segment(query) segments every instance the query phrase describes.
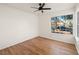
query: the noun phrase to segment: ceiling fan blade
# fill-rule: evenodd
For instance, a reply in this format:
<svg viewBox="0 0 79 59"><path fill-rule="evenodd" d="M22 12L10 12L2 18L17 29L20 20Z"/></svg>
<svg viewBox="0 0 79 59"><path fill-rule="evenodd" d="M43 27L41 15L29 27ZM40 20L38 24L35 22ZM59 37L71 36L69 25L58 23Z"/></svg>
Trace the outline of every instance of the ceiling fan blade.
<svg viewBox="0 0 79 59"><path fill-rule="evenodd" d="M45 3L43 3L41 7L44 7Z"/></svg>
<svg viewBox="0 0 79 59"><path fill-rule="evenodd" d="M39 3L40 8L41 7L44 7L45 3Z"/></svg>
<svg viewBox="0 0 79 59"><path fill-rule="evenodd" d="M40 10L38 10L33 11L36 12Z"/></svg>
<svg viewBox="0 0 79 59"><path fill-rule="evenodd" d="M42 5L40 2L39 4L40 8Z"/></svg>
<svg viewBox="0 0 79 59"><path fill-rule="evenodd" d="M51 8L42 8L42 10L51 10Z"/></svg>
<svg viewBox="0 0 79 59"><path fill-rule="evenodd" d="M39 9L36 7L30 7L32 8Z"/></svg>

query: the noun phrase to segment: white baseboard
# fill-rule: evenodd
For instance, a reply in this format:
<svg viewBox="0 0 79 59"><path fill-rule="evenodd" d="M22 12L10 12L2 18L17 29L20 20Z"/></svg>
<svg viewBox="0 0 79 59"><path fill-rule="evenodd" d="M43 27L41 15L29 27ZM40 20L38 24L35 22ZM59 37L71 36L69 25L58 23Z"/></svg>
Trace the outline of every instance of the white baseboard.
<svg viewBox="0 0 79 59"><path fill-rule="evenodd" d="M28 37L23 38L19 41L14 42L10 44L4 46L0 48L0 50L7 48L12 46L23 42L27 40L29 40L40 36L32 36L30 37L26 38Z"/></svg>

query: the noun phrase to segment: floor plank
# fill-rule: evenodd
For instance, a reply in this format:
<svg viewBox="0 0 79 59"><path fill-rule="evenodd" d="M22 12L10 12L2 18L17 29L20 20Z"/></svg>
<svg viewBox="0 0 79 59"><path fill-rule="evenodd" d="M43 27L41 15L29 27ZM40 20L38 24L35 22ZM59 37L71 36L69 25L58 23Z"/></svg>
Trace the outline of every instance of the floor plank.
<svg viewBox="0 0 79 59"><path fill-rule="evenodd" d="M0 50L0 55L77 55L78 54L74 44L70 44L62 42L49 39L41 37L37 37L37 38L32 39L24 42L10 47L2 50Z"/></svg>

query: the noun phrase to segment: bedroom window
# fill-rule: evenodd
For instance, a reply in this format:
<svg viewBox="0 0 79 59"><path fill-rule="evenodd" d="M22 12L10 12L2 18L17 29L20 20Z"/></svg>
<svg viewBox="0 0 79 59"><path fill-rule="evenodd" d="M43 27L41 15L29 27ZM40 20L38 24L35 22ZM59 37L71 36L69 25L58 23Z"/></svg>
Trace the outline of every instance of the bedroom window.
<svg viewBox="0 0 79 59"><path fill-rule="evenodd" d="M73 18L73 14L69 14L69 15L60 16L54 17L51 18L51 32L54 33L67 34L73 34L73 22L72 24Z"/></svg>

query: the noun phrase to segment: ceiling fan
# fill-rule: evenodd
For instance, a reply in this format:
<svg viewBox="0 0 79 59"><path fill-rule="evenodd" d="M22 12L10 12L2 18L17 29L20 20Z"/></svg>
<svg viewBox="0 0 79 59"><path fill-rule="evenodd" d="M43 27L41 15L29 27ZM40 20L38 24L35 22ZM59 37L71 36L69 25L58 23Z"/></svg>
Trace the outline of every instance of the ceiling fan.
<svg viewBox="0 0 79 59"><path fill-rule="evenodd" d="M39 3L38 5L40 6L38 8L36 7L31 7L36 9L38 9L34 11L34 12L41 11L43 14L44 10L51 10L51 8L44 8L45 4L46 3Z"/></svg>

